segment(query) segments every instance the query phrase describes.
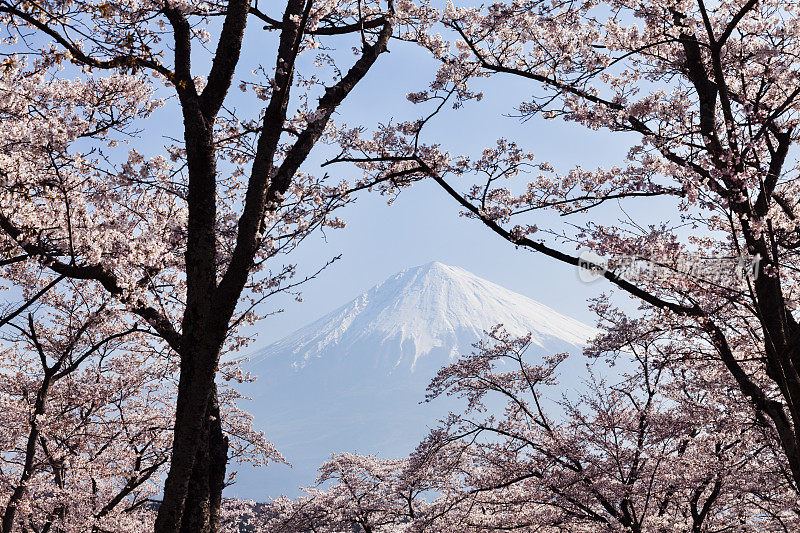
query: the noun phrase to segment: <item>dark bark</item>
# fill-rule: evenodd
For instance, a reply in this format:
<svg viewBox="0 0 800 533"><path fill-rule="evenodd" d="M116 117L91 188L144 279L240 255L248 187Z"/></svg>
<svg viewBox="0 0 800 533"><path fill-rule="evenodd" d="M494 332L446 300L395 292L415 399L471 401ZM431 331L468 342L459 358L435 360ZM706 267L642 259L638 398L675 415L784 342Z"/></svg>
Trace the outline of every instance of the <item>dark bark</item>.
<svg viewBox="0 0 800 533"><path fill-rule="evenodd" d="M211 504L220 500L210 489L210 479L218 477L220 467L224 478L224 464L214 466L214 476L210 471L209 452L213 441L218 441L221 435L215 434L216 425L209 425L209 409L217 404L214 382L219 356L231 315L221 316L215 314L213 303L215 297L217 268L216 245L216 157L213 135L214 120L227 91L240 54L248 7L247 0L232 0L229 4L206 90L198 96L191 74L191 40L189 23L181 13L167 9L165 13L173 28L175 40L175 74L178 79L176 86L182 108L189 180L187 199L188 212L187 247L185 254L187 296L182 324L181 363L171 464L155 526L155 532L165 533L213 531Z"/></svg>
<svg viewBox="0 0 800 533"><path fill-rule="evenodd" d="M181 533L191 533L199 531L217 531L219 527L219 513L224 485L228 446L228 439L222 432L219 408L214 390L207 409L200 445L198 447L185 503L186 513L181 524Z"/></svg>
<svg viewBox="0 0 800 533"><path fill-rule="evenodd" d="M208 523L210 494L208 488L208 462L205 458L209 449L210 432L208 421L209 405L215 402L214 379L219 348L211 350L186 350L192 355L183 354L179 386L170 470L165 485L164 495L155 526L156 532L169 532L188 531L181 529L184 516L195 522ZM212 530L207 527L193 530L199 533ZM190 498L190 487L199 482L201 487L192 488Z"/></svg>
<svg viewBox="0 0 800 533"><path fill-rule="evenodd" d="M304 0L290 0L287 4L277 57L276 89L268 104L249 181L232 259L218 286L216 256L216 175L213 129L215 115L227 93L241 42L240 34L233 50L226 50L226 41L222 38L216 54L233 54L235 59L215 60L206 90L198 97L190 77L188 27L180 13L167 13L175 31L176 76L186 81L179 91L184 118L189 176L188 205L189 209L186 259L187 303L182 325L181 368L176 414L172 461L155 527L157 533L213 532L218 530L221 493L224 485L227 442L221 430L214 380L220 352L227 330L258 250L262 220L266 211L280 206L282 194L288 190L295 173L318 139L331 115L386 49L393 26L386 20L375 44L365 47L361 57L340 81L327 89L319 104L320 118L308 124L273 177L274 160L286 116L294 65L311 5ZM235 36L245 25L228 24L227 16L223 32L227 30ZM246 7L236 16L246 16Z"/></svg>
<svg viewBox="0 0 800 533"><path fill-rule="evenodd" d="M71 53L74 61L98 69L126 69L133 66L154 70L172 83L179 99L182 113L188 177L187 203L188 215L185 259L186 301L179 333L162 312L126 294L113 271L101 264L66 263L60 260L65 254L50 243L30 242L11 217L0 212L0 228L30 259L39 260L59 276L96 281L150 324L180 357L180 370L171 461L155 526L156 533L213 532L217 530L227 454L227 441L222 432L214 381L222 345L259 248L265 212L279 208L296 172L319 138L332 114L385 50L392 31L391 17L383 16L333 28L317 29L315 33L332 35L370 30L375 44L363 43L362 55L339 82L327 88L317 107L318 118L309 123L278 168L275 163L290 98L294 67L313 0L287 0L276 61L276 86L267 106L247 187L232 258L223 273L217 263L216 190L217 173L213 125L228 93L239 58L250 5L248 0L228 0L222 27L205 89L198 92L192 72L191 25L185 14L166 5L162 12L171 26L174 39L172 69L154 60L126 53L105 59L89 56L60 29L42 23L21 8L0 5L0 11L21 19Z"/></svg>
<svg viewBox="0 0 800 533"><path fill-rule="evenodd" d="M209 483L210 515L209 522L211 531L218 531L220 526L220 512L222 500L222 492L225 486L225 480L229 443L227 436L223 435L219 407L216 396L215 390L209 418L210 433L208 453L209 457Z"/></svg>

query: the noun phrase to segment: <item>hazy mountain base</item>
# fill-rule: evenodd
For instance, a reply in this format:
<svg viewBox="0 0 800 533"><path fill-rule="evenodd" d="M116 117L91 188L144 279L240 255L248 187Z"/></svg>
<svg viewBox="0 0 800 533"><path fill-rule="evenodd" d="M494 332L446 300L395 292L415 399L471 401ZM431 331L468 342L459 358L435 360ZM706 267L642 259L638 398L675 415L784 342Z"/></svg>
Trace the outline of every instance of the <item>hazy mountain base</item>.
<svg viewBox="0 0 800 533"><path fill-rule="evenodd" d="M400 272L335 311L254 356L251 371L260 378L243 391L254 400L243 405L293 466L275 465L262 469L241 468L235 484L226 490L226 496L263 501L282 494L292 497L299 495L299 487L313 484L318 466L335 452L347 451L384 457L405 457L448 411L459 411L464 405L456 398L443 398L424 404L426 386L439 369L461 353L470 353L483 330L502 322L518 335L531 331L538 343L530 348L529 359L536 362L541 356L565 351L578 356L568 359L561 370L563 387L553 393L557 395L576 386L586 371L580 343L594 334L595 330L524 296L512 292L456 267L432 263Z"/></svg>
<svg viewBox="0 0 800 533"><path fill-rule="evenodd" d="M299 494L298 487L312 484L316 476L316 468L334 452L347 451L384 457L401 457L407 455L448 412L463 409L463 402L457 398L440 398L430 403L424 403L426 386L439 368L438 361L447 360L447 355L435 349L413 373L401 372L383 373L377 368L363 368L356 357L333 364L328 362L312 365L300 372L281 365L258 365L265 369L250 393L254 400L249 407L261 427L293 466L273 465L267 468L241 470L237 476L237 483L226 491L227 495L264 501L282 494L293 497ZM552 351L537 347L531 350L531 359L535 360L542 355L565 351L575 355L564 363L562 386L551 399L558 400L561 394L578 387L581 376L585 375L586 360L575 346L552 341Z"/></svg>

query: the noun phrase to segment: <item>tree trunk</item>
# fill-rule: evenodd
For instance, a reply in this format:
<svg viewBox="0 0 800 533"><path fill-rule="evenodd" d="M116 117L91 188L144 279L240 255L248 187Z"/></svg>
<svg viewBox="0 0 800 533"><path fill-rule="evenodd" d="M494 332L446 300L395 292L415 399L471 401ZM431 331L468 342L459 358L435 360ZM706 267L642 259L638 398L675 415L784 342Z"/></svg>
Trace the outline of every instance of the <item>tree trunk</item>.
<svg viewBox="0 0 800 533"><path fill-rule="evenodd" d="M215 470L212 477L208 457L214 426L209 424L209 412L215 412L216 394L214 383L220 352L232 312L223 314L216 311L215 302L217 268L216 209L216 164L213 137L213 120L208 120L201 111L197 97L182 95L181 101L184 118L184 136L186 144L188 176L187 209L187 241L185 254L186 276L186 307L183 315L180 354L181 363L171 463L154 529L156 533L177 533L188 531L181 526L183 518L201 526L191 533L211 532L210 508L212 497L209 487L210 479L219 475ZM188 54L190 47L187 36L188 22L180 18L179 25L184 40L176 39L176 57L180 41L182 54Z"/></svg>
<svg viewBox="0 0 800 533"><path fill-rule="evenodd" d="M165 484L163 500L159 509L154 529L155 533L215 533L219 522L218 515L227 458L227 440L222 433L214 379L216 372L218 349L209 354L196 351L191 355L185 354L182 359L170 470Z"/></svg>
<svg viewBox="0 0 800 533"><path fill-rule="evenodd" d="M228 440L222 432L220 414L215 387L206 412L202 435L196 454L186 498L180 533L211 532L218 532L220 519L219 513L224 485L228 446Z"/></svg>

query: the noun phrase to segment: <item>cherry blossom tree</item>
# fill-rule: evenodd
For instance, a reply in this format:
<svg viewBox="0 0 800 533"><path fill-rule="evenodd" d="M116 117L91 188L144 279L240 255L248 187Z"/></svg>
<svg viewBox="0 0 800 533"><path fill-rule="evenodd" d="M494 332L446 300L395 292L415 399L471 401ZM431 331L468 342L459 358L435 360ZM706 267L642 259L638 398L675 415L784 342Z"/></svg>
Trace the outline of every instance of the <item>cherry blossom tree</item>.
<svg viewBox="0 0 800 533"><path fill-rule="evenodd" d="M3 316L6 332L0 354L0 394L3 452L0 456L0 517L3 533L18 530L47 531L142 531L153 528L155 507L170 454L178 361L170 351L151 341L153 332L113 306L114 300L101 288L60 278L35 295L24 295L23 303ZM261 434L250 427L250 419L236 407L237 393L227 382L245 379L234 360L220 368L225 380L218 396L224 419L222 430L231 443L231 459L257 461L280 458Z"/></svg>
<svg viewBox="0 0 800 533"><path fill-rule="evenodd" d="M426 505L421 496L432 489L437 481L412 472L410 459L379 459L374 456L364 456L348 453L338 453L321 466L315 486L304 489L308 496L293 500L282 497L271 502L269 509L274 516L264 522L264 530L280 532L313 531L330 532L356 530L372 533L383 531L398 531L412 523Z"/></svg>
<svg viewBox="0 0 800 533"><path fill-rule="evenodd" d="M88 291L79 299L70 291L58 296L53 286L35 306L36 311L5 317L9 334L4 338L0 362L0 392L3 452L0 456L0 504L3 533L18 530L88 531L97 528L102 531L139 531L151 525L154 515L151 503L159 492L161 474L169 458L172 401L174 397L174 363L147 340L146 330L119 317L108 305L108 296L96 306Z"/></svg>
<svg viewBox="0 0 800 533"><path fill-rule="evenodd" d="M317 486L305 490L308 496L294 500L279 499L272 503L271 531L344 531L356 525L364 531L619 531L642 532L691 531L791 531L798 527L796 488L773 429L741 395L709 344L687 352L676 332L654 327L653 321L639 320L600 336L586 353L626 367L626 372L605 380L592 373L587 387L577 398L551 396L558 389L557 372L566 355L554 355L535 365L527 360L532 337L513 338L498 327L476 346L475 352L441 369L429 387L429 401L446 394L462 398L466 403L463 413L454 413L422 443L411 456L401 461L341 454L322 466Z"/></svg>
<svg viewBox="0 0 800 533"><path fill-rule="evenodd" d="M221 354L241 347L248 341L238 330L258 317L256 306L268 296L296 287L295 268L278 262L317 227L342 225L330 212L348 201L343 187L300 170L314 146L337 130L329 119L384 52L397 22L408 16L391 1L346 2L287 0L275 14L247 1L211 2L57 0L40 3L1 1L3 63L0 72L0 188L0 222L3 277L34 296L61 277L102 289L111 299L107 308L135 319L180 358L170 464L154 528L160 532L217 531L219 510L231 443L220 420L221 398L215 383ZM181 138L159 151L147 143L164 131L164 120L183 123ZM263 42L251 55L243 47L247 22L255 19L255 42ZM248 67L255 71L238 84L245 95L231 96L235 75ZM337 41L355 53L353 60L331 51ZM240 98L248 102L249 115L235 111ZM256 55L255 65L242 59Z"/></svg>
<svg viewBox="0 0 800 533"><path fill-rule="evenodd" d="M430 386L430 395L455 394L467 400L467 412L451 418L441 432L434 432L420 450L432 447L458 459L449 461L454 487L439 497L426 520L445 519L444 532L454 521L469 530L483 531L501 528L562 528L572 531L713 531L736 524L743 530L762 531L796 527L796 494L790 478L779 475L781 455L773 453L776 442L756 421L754 409L730 396L731 386L709 363L695 379L697 353L691 353L689 365L680 345L647 323L612 332L613 339L598 339L605 349L625 350L633 359L634 367L617 378L592 378L577 399L561 399L562 415L545 406L546 389L556 384L555 371L563 356L546 359L538 366L525 361L531 338L513 338L496 329L473 355L441 370ZM492 394L508 401L503 415L482 415Z"/></svg>
<svg viewBox="0 0 800 533"><path fill-rule="evenodd" d="M726 1L709 4L702 0L630 2L560 2L536 1L497 2L481 7L455 7L451 2L441 11L425 8L415 40L440 60L439 72L426 90L408 95L410 100L430 108L421 120L384 125L371 137L342 138L343 151L335 160L361 163L369 180L381 180L388 191L422 178L435 181L463 210L512 245L575 267L583 260L572 250L584 248L595 253L584 262L617 289L637 299L646 311L655 309L712 345L739 389L774 428L797 485L800 480L800 327L796 321L798 226L795 151L799 113L797 5L784 2ZM449 107L477 106L483 94L509 78L528 85L531 97L517 106L520 117L567 121L590 131L602 130L632 143L625 162L611 167L561 169L554 161L535 161L521 140L500 139L474 157L446 149L458 140L426 142L425 128ZM754 271L736 276L732 266L739 259L758 258Z"/></svg>

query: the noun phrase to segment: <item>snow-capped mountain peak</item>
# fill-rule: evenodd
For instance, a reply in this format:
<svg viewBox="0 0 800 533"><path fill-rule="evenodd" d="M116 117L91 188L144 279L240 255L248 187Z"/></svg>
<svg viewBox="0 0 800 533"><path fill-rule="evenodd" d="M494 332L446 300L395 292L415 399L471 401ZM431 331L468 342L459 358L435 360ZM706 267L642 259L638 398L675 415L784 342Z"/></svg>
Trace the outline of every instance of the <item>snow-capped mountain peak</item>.
<svg viewBox="0 0 800 533"><path fill-rule="evenodd" d="M312 484L318 467L333 451L348 451L392 457L406 456L439 420L463 408L459 398L447 397L424 403L426 388L438 370L459 354L470 353L472 344L483 336L483 332L501 322L512 334L532 333L537 344L527 354L532 364L544 355L567 352L576 356L565 362L565 374L574 380L585 364L580 348L596 331L535 301L480 278L460 268L435 262L401 271L332 312L255 355L250 370L260 378L244 392L255 401L248 407L272 440L294 466L286 469L272 466L267 475L252 469L239 472L238 495L246 498L296 494L296 487Z"/></svg>
<svg viewBox="0 0 800 533"><path fill-rule="evenodd" d="M374 365L414 370L421 358L436 352L446 356L430 362L441 365L461 350L467 350L487 330L500 323L511 333L521 335L531 332L535 343L544 348L554 344L580 346L596 333L595 329L563 315L531 299L476 276L461 268L436 262L403 270L365 292L350 302L262 351L259 358L290 356L292 364L299 369L312 363L315 359L346 358L355 353L363 355L366 346Z"/></svg>

